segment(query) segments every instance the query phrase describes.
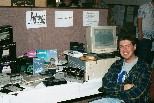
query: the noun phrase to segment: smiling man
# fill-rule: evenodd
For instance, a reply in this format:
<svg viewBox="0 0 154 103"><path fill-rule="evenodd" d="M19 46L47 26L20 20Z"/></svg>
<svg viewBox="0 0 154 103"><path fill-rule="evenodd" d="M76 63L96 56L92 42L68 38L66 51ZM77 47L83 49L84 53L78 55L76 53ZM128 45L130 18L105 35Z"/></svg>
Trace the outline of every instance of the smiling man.
<svg viewBox="0 0 154 103"><path fill-rule="evenodd" d="M123 32L121 38L120 36L118 42L120 53L122 58L119 60L112 64L108 71L102 79L102 87L98 90L106 94L101 98L97 100L91 101L91 103L150 103L150 98L149 89L150 91L151 78L152 70L149 65L145 63L142 59L137 57L134 53L134 52L136 49L135 38L128 32Z"/></svg>

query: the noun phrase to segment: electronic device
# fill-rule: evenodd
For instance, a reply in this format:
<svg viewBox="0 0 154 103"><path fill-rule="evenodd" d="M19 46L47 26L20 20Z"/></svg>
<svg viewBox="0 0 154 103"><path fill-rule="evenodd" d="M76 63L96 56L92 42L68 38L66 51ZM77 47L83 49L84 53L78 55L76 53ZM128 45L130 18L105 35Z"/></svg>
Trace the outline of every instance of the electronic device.
<svg viewBox="0 0 154 103"><path fill-rule="evenodd" d="M69 56L68 59L68 63L67 67L63 69L63 72L68 74L66 75L64 75L66 79L66 76L70 78L71 78L71 82L73 78L73 82L75 78L76 80L77 78L76 82L77 81L81 82L79 80L86 81L94 79L96 79L104 77L104 76L107 72L110 67L115 61L119 59L120 58L109 58L103 59L91 60L87 61L80 58L76 58L76 57ZM68 78L67 80L69 81Z"/></svg>
<svg viewBox="0 0 154 103"><path fill-rule="evenodd" d="M4 26L0 26L0 44L1 46L7 43L12 43L13 41L13 30L12 26L6 25L2 25Z"/></svg>
<svg viewBox="0 0 154 103"><path fill-rule="evenodd" d="M111 53L117 50L117 39L118 37L116 35L116 26L90 26L92 27L88 27L86 30L86 35L87 51L89 53L94 53L98 54L105 53Z"/></svg>
<svg viewBox="0 0 154 103"><path fill-rule="evenodd" d="M16 64L16 60L12 60L12 61L7 60L5 61L0 61L0 73L17 73L18 72Z"/></svg>
<svg viewBox="0 0 154 103"><path fill-rule="evenodd" d="M59 78L59 79L52 77L48 77L50 78L45 78L45 80L43 82L45 86L52 86L56 85L67 84L67 81L63 78Z"/></svg>
<svg viewBox="0 0 154 103"><path fill-rule="evenodd" d="M16 59L16 42L11 42L13 43L7 43L2 46L0 46L0 59L2 60L3 58L3 60L7 59L8 60ZM2 59L1 59L1 58L2 58Z"/></svg>
<svg viewBox="0 0 154 103"><path fill-rule="evenodd" d="M84 44L83 43L75 42L70 42L70 50L78 50L76 51L80 50L84 50L83 46Z"/></svg>

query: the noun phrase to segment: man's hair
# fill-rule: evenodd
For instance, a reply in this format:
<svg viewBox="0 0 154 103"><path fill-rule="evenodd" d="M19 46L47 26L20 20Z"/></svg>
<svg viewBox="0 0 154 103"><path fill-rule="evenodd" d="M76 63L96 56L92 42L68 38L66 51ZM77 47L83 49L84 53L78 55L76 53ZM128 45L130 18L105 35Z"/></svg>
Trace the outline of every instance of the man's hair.
<svg viewBox="0 0 154 103"><path fill-rule="evenodd" d="M127 40L131 41L131 42L134 46L136 44L135 40L135 36L130 32L126 30L122 32L121 33L118 38L118 45L121 43L119 42L123 40Z"/></svg>

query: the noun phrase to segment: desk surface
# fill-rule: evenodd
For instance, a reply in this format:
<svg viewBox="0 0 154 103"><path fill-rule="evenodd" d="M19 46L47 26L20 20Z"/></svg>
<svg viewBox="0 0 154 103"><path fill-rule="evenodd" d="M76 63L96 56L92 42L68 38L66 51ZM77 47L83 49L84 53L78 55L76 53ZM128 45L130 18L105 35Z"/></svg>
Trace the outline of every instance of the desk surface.
<svg viewBox="0 0 154 103"><path fill-rule="evenodd" d="M102 79L100 78L98 79L90 80L86 82L82 83L73 82L69 82L66 84L52 86L46 87L43 84L43 83L38 84L35 88L33 87L26 87L24 91L20 91L17 96L9 94L0 93L0 103L55 103L68 100L74 99L78 98L92 95L100 93L98 92L98 88L102 85Z"/></svg>

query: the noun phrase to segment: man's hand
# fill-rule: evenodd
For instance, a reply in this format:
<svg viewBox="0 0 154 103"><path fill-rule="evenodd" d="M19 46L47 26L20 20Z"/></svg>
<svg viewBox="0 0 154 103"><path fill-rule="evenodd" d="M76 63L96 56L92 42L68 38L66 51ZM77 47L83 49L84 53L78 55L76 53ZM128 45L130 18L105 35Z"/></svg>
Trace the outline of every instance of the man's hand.
<svg viewBox="0 0 154 103"><path fill-rule="evenodd" d="M127 90L133 87L134 86L136 85L132 84L125 84L124 86L124 90Z"/></svg>

